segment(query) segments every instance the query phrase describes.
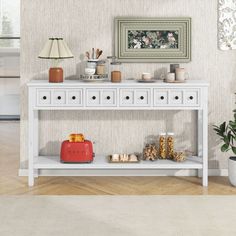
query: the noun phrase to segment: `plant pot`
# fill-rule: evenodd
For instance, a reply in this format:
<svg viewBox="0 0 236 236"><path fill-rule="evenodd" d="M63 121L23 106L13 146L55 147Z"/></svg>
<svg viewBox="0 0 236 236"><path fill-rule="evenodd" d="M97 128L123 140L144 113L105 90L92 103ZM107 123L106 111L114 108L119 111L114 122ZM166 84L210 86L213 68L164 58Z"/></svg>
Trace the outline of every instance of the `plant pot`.
<svg viewBox="0 0 236 236"><path fill-rule="evenodd" d="M236 187L236 156L232 156L234 157L230 157L228 160L228 172L229 180L232 185Z"/></svg>

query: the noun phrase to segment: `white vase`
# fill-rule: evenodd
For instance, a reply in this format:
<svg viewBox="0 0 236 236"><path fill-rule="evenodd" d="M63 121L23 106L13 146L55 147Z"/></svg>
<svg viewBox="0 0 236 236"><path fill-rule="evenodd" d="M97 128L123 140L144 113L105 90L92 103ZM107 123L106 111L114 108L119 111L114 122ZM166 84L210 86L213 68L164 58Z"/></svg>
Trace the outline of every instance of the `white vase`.
<svg viewBox="0 0 236 236"><path fill-rule="evenodd" d="M229 180L232 185L236 187L236 156L232 157L231 156L228 160L228 172Z"/></svg>

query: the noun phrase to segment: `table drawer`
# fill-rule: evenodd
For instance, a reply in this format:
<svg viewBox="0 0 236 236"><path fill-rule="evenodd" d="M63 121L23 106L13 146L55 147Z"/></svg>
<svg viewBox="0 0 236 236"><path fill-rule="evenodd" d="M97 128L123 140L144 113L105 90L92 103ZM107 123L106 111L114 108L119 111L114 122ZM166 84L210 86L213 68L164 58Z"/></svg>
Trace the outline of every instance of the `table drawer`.
<svg viewBox="0 0 236 236"><path fill-rule="evenodd" d="M200 104L200 91L196 89L192 89L194 90L189 90L185 91L184 98L184 104L187 106L199 106Z"/></svg>
<svg viewBox="0 0 236 236"><path fill-rule="evenodd" d="M52 100L53 105L60 106L62 106L66 104L66 91L64 90L53 90L52 93L53 93Z"/></svg>
<svg viewBox="0 0 236 236"><path fill-rule="evenodd" d="M168 104L171 105L184 105L184 92L183 90L179 90L175 89L177 90L169 90L168 97Z"/></svg>
<svg viewBox="0 0 236 236"><path fill-rule="evenodd" d="M154 89L154 106L163 106L168 105L168 90L164 89Z"/></svg>
<svg viewBox="0 0 236 236"><path fill-rule="evenodd" d="M101 106L108 107L112 107L117 105L117 93L116 89L87 89L86 92L86 106L90 107Z"/></svg>
<svg viewBox="0 0 236 236"><path fill-rule="evenodd" d="M83 104L83 91L82 89L78 89L76 90L68 90L67 95L67 104L70 106L82 106Z"/></svg>
<svg viewBox="0 0 236 236"><path fill-rule="evenodd" d="M110 89L105 89L107 90L102 90L101 92L102 94L101 98L102 98L101 100L102 106L116 106L117 104L117 93L115 89L114 90Z"/></svg>
<svg viewBox="0 0 236 236"><path fill-rule="evenodd" d="M37 93L37 106L50 106L52 103L51 95L51 91L46 89L45 90L43 89L39 89L41 90L37 90L36 95Z"/></svg>
<svg viewBox="0 0 236 236"><path fill-rule="evenodd" d="M151 90L149 89L120 89L120 96L119 100L120 102L120 106L128 106L126 107L132 106L136 107L139 106L143 107L142 106L146 107L147 106L151 106Z"/></svg>
<svg viewBox="0 0 236 236"><path fill-rule="evenodd" d="M149 89L137 89L139 90L135 90L135 105L140 106L150 106L151 104L151 99L150 101L151 96L150 95L151 93Z"/></svg>
<svg viewBox="0 0 236 236"><path fill-rule="evenodd" d="M200 104L200 90L198 89L187 89L189 90L183 89L154 89L154 106L167 106L174 107L181 106L179 107L199 106Z"/></svg>

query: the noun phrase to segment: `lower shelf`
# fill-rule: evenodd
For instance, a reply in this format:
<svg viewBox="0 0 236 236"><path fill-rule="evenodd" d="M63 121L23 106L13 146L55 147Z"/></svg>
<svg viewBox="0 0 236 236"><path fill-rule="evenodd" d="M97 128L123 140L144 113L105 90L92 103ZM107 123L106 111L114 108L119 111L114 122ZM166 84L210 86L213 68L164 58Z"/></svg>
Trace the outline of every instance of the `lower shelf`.
<svg viewBox="0 0 236 236"><path fill-rule="evenodd" d="M169 160L160 160L152 162L150 161L142 161L138 163L108 163L105 156L95 156L93 163L75 164L71 164L61 163L59 156L39 156L34 158L34 168L37 169L203 169L202 158L200 157L189 157L186 161L179 163Z"/></svg>

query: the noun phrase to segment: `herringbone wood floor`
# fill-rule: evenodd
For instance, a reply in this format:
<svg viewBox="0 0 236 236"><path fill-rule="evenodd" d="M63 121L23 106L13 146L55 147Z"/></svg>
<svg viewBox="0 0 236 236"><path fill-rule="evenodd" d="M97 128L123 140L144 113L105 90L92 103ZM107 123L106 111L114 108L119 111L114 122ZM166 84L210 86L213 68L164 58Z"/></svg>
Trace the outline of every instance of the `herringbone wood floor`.
<svg viewBox="0 0 236 236"><path fill-rule="evenodd" d="M118 195L155 195L159 194L178 195L225 194L236 194L236 188L231 187L226 177L210 177L209 182L209 187L204 189L201 185L201 179L194 177L40 177L36 179L36 183L34 187L30 188L27 185L27 177L18 177L19 159L19 122L0 122L0 194L21 195Z"/></svg>

